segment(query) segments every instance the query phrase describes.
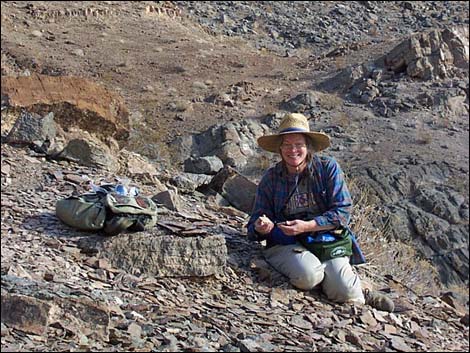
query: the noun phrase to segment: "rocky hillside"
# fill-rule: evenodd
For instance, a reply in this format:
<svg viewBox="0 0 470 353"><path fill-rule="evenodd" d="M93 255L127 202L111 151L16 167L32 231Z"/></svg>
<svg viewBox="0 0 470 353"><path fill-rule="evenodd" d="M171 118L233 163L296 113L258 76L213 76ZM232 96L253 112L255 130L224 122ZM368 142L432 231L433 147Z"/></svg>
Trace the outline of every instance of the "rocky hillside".
<svg viewBox="0 0 470 353"><path fill-rule="evenodd" d="M468 351L468 281L469 159L468 2L184 2L15 2L1 3L2 143L2 350L64 350L251 351L380 350L403 351ZM246 241L244 229L256 180L274 158L256 148L256 138L275 129L283 112L300 111L309 117L312 129L323 130L332 137L332 147L324 152L337 158L347 173L358 205L353 221L370 263L357 269L377 289L387 291L397 304L395 313L384 313L368 307L339 306L329 302L318 292L304 293L294 289L263 262L259 247ZM127 179L159 203L159 221L153 231L121 234L111 238L80 232L60 223L53 212L57 199L90 189L90 183L119 182ZM432 265L436 273L425 277ZM366 210L374 210L365 222Z"/></svg>

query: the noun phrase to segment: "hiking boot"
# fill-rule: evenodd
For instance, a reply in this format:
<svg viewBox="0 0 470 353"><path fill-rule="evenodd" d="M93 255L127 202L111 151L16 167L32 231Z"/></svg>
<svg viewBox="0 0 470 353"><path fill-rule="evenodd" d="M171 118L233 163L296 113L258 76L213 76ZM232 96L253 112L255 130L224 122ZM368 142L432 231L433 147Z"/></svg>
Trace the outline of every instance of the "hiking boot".
<svg viewBox="0 0 470 353"><path fill-rule="evenodd" d="M115 217L108 221L106 223L104 229L105 234L109 236L113 236L117 235L123 231L128 229L134 222L134 221L135 220L124 217Z"/></svg>
<svg viewBox="0 0 470 353"><path fill-rule="evenodd" d="M394 310L394 302L389 298L385 295L381 293L367 289L364 290L365 303L370 306L378 310L389 312L393 312Z"/></svg>

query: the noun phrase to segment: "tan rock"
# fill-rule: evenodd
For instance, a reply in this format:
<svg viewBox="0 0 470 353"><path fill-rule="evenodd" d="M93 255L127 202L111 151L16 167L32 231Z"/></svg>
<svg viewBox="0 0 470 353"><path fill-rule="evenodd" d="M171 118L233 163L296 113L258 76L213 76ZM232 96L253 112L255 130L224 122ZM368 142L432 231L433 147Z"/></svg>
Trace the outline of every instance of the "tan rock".
<svg viewBox="0 0 470 353"><path fill-rule="evenodd" d="M13 110L24 108L43 116L53 110L57 123L65 129L72 127L78 127L86 131L95 133L102 138L111 136L121 141L129 136L129 114L122 98L115 93L95 83L83 78L67 76L58 77L35 74L27 77L10 77L2 76L1 83L1 95L7 97L9 107Z"/></svg>

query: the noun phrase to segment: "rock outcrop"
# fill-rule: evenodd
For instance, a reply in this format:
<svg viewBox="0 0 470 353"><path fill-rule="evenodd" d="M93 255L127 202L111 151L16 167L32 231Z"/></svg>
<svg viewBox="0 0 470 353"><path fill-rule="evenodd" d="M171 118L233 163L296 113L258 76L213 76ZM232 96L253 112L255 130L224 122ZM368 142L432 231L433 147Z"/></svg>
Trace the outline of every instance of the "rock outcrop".
<svg viewBox="0 0 470 353"><path fill-rule="evenodd" d="M406 72L409 77L426 80L437 79L459 76L459 72L456 69L468 70L469 62L469 36L468 27L455 27L442 30L434 30L421 34L415 35L401 43L382 58L384 69L391 70L396 73L402 72Z"/></svg>
<svg viewBox="0 0 470 353"><path fill-rule="evenodd" d="M77 231L60 223L53 213L55 200L72 192L85 190L87 180L112 181L115 174L63 162L53 163L42 158L27 156L27 150L3 145L2 153L2 349L64 351L83 348L98 351L143 349L167 351L190 350L324 350L333 348L343 351L390 349L396 351L431 350L468 351L468 314L452 291L441 296L419 295L392 276L382 278L377 286L388 291L395 304L396 312L388 314L366 306L336 305L327 301L317 291L303 292L292 288L285 278L273 271L262 259L259 245L248 241L245 234L246 215L226 207L219 207L196 193L182 196L185 208L180 211L172 211L160 206L158 225L150 232L125 233L109 238L96 234ZM145 183L140 191L145 194L154 189ZM23 178L34 174L37 178Z"/></svg>
<svg viewBox="0 0 470 353"><path fill-rule="evenodd" d="M1 85L2 105L7 106L11 109L18 110L24 109L42 116L50 112L54 113L55 121L66 131L73 126L102 137L113 137L119 140L125 140L129 134L129 113L121 97L102 86L84 78L61 76L50 76L35 74L30 76L10 77L2 76Z"/></svg>

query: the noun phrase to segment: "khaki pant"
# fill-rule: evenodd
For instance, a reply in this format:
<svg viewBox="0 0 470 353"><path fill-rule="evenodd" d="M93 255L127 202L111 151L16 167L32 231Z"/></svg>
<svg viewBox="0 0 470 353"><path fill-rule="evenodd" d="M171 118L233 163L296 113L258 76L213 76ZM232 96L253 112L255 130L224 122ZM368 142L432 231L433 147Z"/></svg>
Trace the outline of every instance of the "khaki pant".
<svg viewBox="0 0 470 353"><path fill-rule="evenodd" d="M322 289L329 300L340 303L349 302L354 302L364 304L365 301L359 277L354 271L349 262L349 257L345 257L335 258L321 263L317 257L298 243L293 245L276 245L263 251L264 255L266 259L275 269L289 278L292 285L303 290L309 290L320 284L322 285Z"/></svg>

